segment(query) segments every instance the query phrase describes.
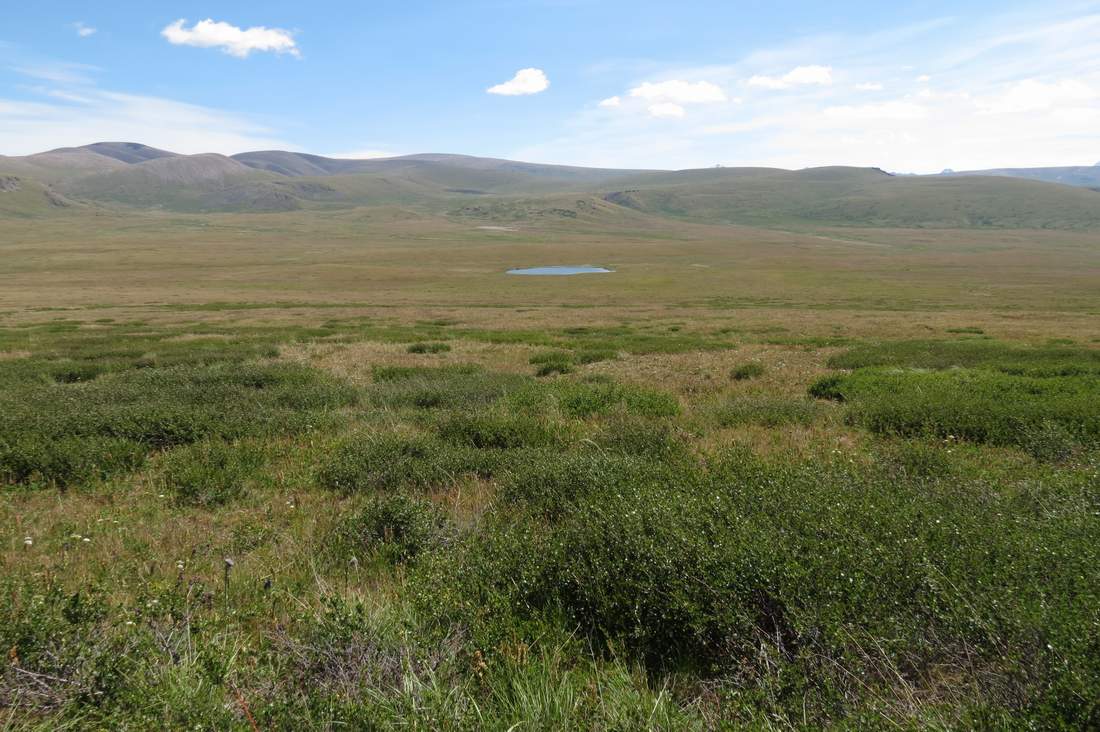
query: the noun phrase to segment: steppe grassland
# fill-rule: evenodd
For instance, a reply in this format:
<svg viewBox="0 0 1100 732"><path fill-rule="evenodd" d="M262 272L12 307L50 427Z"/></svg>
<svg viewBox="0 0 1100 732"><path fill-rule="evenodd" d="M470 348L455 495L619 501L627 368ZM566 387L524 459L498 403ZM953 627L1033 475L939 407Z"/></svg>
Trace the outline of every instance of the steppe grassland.
<svg viewBox="0 0 1100 732"><path fill-rule="evenodd" d="M842 230L796 233L657 224L635 230L545 226L521 233L478 230L464 222L406 220L396 211L297 218L224 216L116 220L85 232L67 222L12 228L2 278L3 455L3 642L7 655L0 695L9 728L192 726L286 728L405 724L423 727L708 728L734 726L1088 726L1097 717L1097 431L1087 407L1097 396L1097 246L1087 234ZM993 440L961 439L952 429L993 413L979 400L966 412L890 411L889 395L907 384L960 377L997 389L1003 383L1070 384L1086 409L1045 411ZM588 262L616 266L615 275L531 280L503 276L508 265ZM416 343L447 343L450 351L410 353ZM535 377L548 361L568 372Z"/></svg>

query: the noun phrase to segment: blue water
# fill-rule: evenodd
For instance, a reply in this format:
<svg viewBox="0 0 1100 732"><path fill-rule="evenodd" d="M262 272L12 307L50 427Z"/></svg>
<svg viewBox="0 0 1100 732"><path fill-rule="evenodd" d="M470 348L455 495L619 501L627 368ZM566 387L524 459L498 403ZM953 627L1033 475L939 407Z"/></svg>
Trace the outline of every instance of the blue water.
<svg viewBox="0 0 1100 732"><path fill-rule="evenodd" d="M518 275L549 275L553 276L568 275L602 273L610 273L614 271L605 268L585 265L586 266L549 266L507 270L507 274Z"/></svg>

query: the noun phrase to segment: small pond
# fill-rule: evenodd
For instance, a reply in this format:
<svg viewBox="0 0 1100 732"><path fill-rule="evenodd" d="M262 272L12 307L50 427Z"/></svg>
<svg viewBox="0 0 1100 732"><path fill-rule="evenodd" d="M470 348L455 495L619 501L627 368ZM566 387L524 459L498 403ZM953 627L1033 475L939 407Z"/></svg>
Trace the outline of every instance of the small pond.
<svg viewBox="0 0 1100 732"><path fill-rule="evenodd" d="M581 266L547 266L507 270L507 274L515 275L542 276L556 276L567 275L613 273L613 270L600 267L586 265Z"/></svg>

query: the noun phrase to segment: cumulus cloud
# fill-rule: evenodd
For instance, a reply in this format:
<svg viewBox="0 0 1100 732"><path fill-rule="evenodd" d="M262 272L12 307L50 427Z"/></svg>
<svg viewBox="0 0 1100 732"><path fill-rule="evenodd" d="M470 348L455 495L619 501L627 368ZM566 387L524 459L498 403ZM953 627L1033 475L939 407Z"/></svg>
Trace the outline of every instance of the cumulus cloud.
<svg viewBox="0 0 1100 732"><path fill-rule="evenodd" d="M282 29L257 26L243 29L225 22L217 21L208 18L194 24L191 28L187 28L185 18L167 25L160 34L173 45L183 45L204 48L220 48L223 52L238 58L245 58L254 52L270 52L300 57L300 52L291 32Z"/></svg>
<svg viewBox="0 0 1100 732"><path fill-rule="evenodd" d="M876 91L882 91L884 88L883 84L875 82L858 83L855 87L857 91L871 92Z"/></svg>
<svg viewBox="0 0 1100 732"><path fill-rule="evenodd" d="M94 35L97 31L96 27L91 27L80 21L72 24L72 26L80 38L86 38Z"/></svg>
<svg viewBox="0 0 1100 732"><path fill-rule="evenodd" d="M520 70L508 81L492 86L485 91L490 94L508 96L533 95L544 91L551 85L543 70L536 68L526 68Z"/></svg>
<svg viewBox="0 0 1100 732"><path fill-rule="evenodd" d="M832 68L828 66L817 65L797 66L785 75L779 77L763 75L754 75L749 79L748 84L753 87L774 90L784 90L800 86L808 86L812 85L827 86L832 84Z"/></svg>
<svg viewBox="0 0 1100 732"><path fill-rule="evenodd" d="M651 116L661 118L681 118L685 116L685 110L683 106L672 102L662 102L647 106L647 110Z"/></svg>
<svg viewBox="0 0 1100 732"><path fill-rule="evenodd" d="M617 108L621 106L622 101L619 96L612 96L601 101L598 105L602 108Z"/></svg>
<svg viewBox="0 0 1100 732"><path fill-rule="evenodd" d="M631 89L629 93L631 97L638 98L653 102L670 102L676 104L692 104L722 102L726 100L726 95L720 87L708 81L689 82L680 80L669 80L661 82L646 82Z"/></svg>
<svg viewBox="0 0 1100 732"><path fill-rule="evenodd" d="M918 83L925 84L929 83L931 80L931 75L923 74L915 78Z"/></svg>

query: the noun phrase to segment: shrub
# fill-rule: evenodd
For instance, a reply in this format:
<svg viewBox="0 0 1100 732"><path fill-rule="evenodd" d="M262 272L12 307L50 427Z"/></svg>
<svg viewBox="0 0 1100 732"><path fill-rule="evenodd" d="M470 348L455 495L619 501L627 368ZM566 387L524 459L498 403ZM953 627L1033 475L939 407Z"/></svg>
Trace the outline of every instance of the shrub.
<svg viewBox="0 0 1100 732"><path fill-rule="evenodd" d="M487 457L429 436L392 433L369 433L352 437L341 444L333 451L320 471L319 480L325 487L345 493L395 489L403 487L426 488L451 485L466 474L491 471L491 464Z"/></svg>
<svg viewBox="0 0 1100 732"><path fill-rule="evenodd" d="M572 361L552 361L541 364L536 370L535 375L538 377L544 377L554 375L564 375L572 373L574 369Z"/></svg>
<svg viewBox="0 0 1100 732"><path fill-rule="evenodd" d="M140 467L145 460L148 447L131 439L93 435L64 436L45 439L32 433L11 443L0 442L0 483L40 484L67 486L105 479L113 475L133 471Z"/></svg>
<svg viewBox="0 0 1100 732"><path fill-rule="evenodd" d="M660 391L631 385L624 385L613 382L564 383L554 394L560 410L567 416L581 418L610 414L617 410L633 415L652 418L671 417L679 414L680 408L678 401L671 395Z"/></svg>
<svg viewBox="0 0 1100 732"><path fill-rule="evenodd" d="M415 354L437 354L451 351L451 347L448 343L434 342L418 342L410 345L406 349L408 353Z"/></svg>
<svg viewBox="0 0 1100 732"><path fill-rule="evenodd" d="M585 348L578 351L575 357L576 363L584 365L605 361L614 360L618 358L618 353L615 349Z"/></svg>
<svg viewBox="0 0 1100 732"><path fill-rule="evenodd" d="M735 380L747 380L757 378L763 375L765 371L763 364L755 362L750 362L734 367L730 373L730 377Z"/></svg>
<svg viewBox="0 0 1100 732"><path fill-rule="evenodd" d="M679 460L688 454L689 446L685 433L675 425L664 421L657 422L641 418L622 416L608 420L594 439L599 446L618 454L638 456L652 460L671 461Z"/></svg>
<svg viewBox="0 0 1100 732"><path fill-rule="evenodd" d="M441 547L448 541L450 534L443 513L428 500L398 494L373 497L357 512L343 519L336 528L333 547L342 558L376 556L391 564L413 561L423 553Z"/></svg>
<svg viewBox="0 0 1100 732"><path fill-rule="evenodd" d="M167 453L163 459L163 478L166 488L179 504L207 507L222 505L241 496L244 492L246 485L263 465L263 454L254 446L244 444L230 445L220 440L212 439L177 448Z"/></svg>
<svg viewBox="0 0 1100 732"><path fill-rule="evenodd" d="M565 444L572 438L571 431L567 425L531 415L483 411L479 412L450 415L436 424L436 431L443 440L454 445L482 449L508 449L526 447L539 447Z"/></svg>
<svg viewBox="0 0 1100 732"><path fill-rule="evenodd" d="M932 435L941 438L949 437L999 445L1020 445L1029 440L1028 436L1045 423L1058 424L1070 433L1086 438L1100 435L1100 387L1095 376L1051 378L1029 377L979 370L954 370L946 372L926 372L872 369L862 369L838 381L835 389L849 404L848 421L879 433L906 436Z"/></svg>
<svg viewBox="0 0 1100 732"><path fill-rule="evenodd" d="M210 366L186 366L132 370L105 374L90 382L58 384L22 383L0 392L0 472L21 483L37 475L44 480L65 484L132 469L137 463L135 444L145 453L213 438L232 440L242 437L305 431L331 420L335 409L355 403L355 389L303 366L223 363Z"/></svg>
<svg viewBox="0 0 1100 732"><path fill-rule="evenodd" d="M448 367L433 368L390 367L375 370L376 383L372 390L372 401L381 406L426 409L466 409L491 404L510 392L517 390L530 381L529 377L512 374L487 372L477 367L466 366Z"/></svg>

